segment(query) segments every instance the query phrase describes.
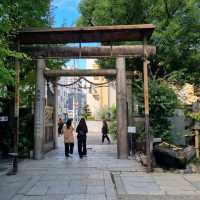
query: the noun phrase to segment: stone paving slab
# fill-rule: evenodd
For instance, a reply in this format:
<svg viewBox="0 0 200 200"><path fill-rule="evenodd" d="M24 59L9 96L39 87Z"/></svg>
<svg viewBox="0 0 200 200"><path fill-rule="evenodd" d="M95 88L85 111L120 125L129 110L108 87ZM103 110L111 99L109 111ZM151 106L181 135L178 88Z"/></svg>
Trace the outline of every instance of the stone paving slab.
<svg viewBox="0 0 200 200"><path fill-rule="evenodd" d="M143 172L141 173L136 172L136 173L130 172L132 173L126 172L122 173L113 173L114 178L116 187L117 193L121 199L137 199L136 196L138 199L154 199L153 196L156 199L167 199L166 197L171 197L169 198L176 199L185 199L183 198L179 198L185 196L190 198L188 199L193 199L200 200L200 190L199 186L200 180L200 175L193 175L195 174L187 175L167 173L154 173L148 174ZM172 199L167 198L170 200Z"/></svg>
<svg viewBox="0 0 200 200"><path fill-rule="evenodd" d="M31 160L22 161L19 165L19 173L15 176L8 177L4 175L0 176L0 200L80 200L131 200L129 199L143 200L200 200L200 175L196 174L188 175L165 173L157 173L147 174L142 166L133 159L127 160L118 160L116 153L116 145L100 145L101 138L98 133L97 137L98 141L95 141L95 145L92 145L92 141L89 142L88 156L80 160L77 153L77 146L75 145L74 154L72 158L66 159L64 155L64 151L63 138L59 137L59 147L57 150L49 152L44 159L39 161ZM92 136L92 140L96 139Z"/></svg>
<svg viewBox="0 0 200 200"><path fill-rule="evenodd" d="M50 186L48 189L47 194L86 194L87 187L85 186L84 186L68 187L60 185L61 186L52 186L54 187Z"/></svg>
<svg viewBox="0 0 200 200"><path fill-rule="evenodd" d="M47 185L44 183L38 182L40 183L35 184L25 195L30 196L41 196L46 194L48 189L48 185Z"/></svg>
<svg viewBox="0 0 200 200"><path fill-rule="evenodd" d="M87 194L105 194L105 187L103 186L88 186L87 189Z"/></svg>
<svg viewBox="0 0 200 200"><path fill-rule="evenodd" d="M119 196L118 200L198 200L200 199L198 195L192 195L194 196L188 195L149 195L151 196L147 195L130 195L126 196Z"/></svg>
<svg viewBox="0 0 200 200"><path fill-rule="evenodd" d="M104 194L82 194L78 195L74 194L75 195L69 195L64 198L64 200L77 200L75 199L80 200L107 200Z"/></svg>
<svg viewBox="0 0 200 200"><path fill-rule="evenodd" d="M23 187L19 190L18 190L17 194L25 194L30 191L33 186L37 183L40 178L40 176L35 176L31 178L30 178Z"/></svg>
<svg viewBox="0 0 200 200"><path fill-rule="evenodd" d="M1 187L0 190L0 200L10 200L16 193L19 188L18 187L14 187L14 188L9 186L9 188L7 187Z"/></svg>
<svg viewBox="0 0 200 200"><path fill-rule="evenodd" d="M58 195L53 195L37 196L27 196L21 195L17 195L11 200L63 200L65 199L65 195L64 194L60 194Z"/></svg>
<svg viewBox="0 0 200 200"><path fill-rule="evenodd" d="M115 185L112 179L112 174L109 172L104 172L104 176L105 190L105 194L108 200L113 200L117 199L116 190Z"/></svg>

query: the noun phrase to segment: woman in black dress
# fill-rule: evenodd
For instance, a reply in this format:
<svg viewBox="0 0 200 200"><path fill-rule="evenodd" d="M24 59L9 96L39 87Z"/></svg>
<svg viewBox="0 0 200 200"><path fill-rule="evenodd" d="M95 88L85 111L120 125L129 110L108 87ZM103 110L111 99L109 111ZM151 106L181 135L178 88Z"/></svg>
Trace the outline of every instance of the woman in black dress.
<svg viewBox="0 0 200 200"><path fill-rule="evenodd" d="M105 137L110 145L110 142L111 144L110 139L108 136L108 126L106 120L103 120L102 133L102 145L104 142Z"/></svg>
<svg viewBox="0 0 200 200"><path fill-rule="evenodd" d="M78 134L77 133L78 145L78 149L79 157L82 158L82 157L87 155L87 151L86 142L87 138L86 133L87 135L88 130L85 119L83 118L82 117L76 129L76 131Z"/></svg>
<svg viewBox="0 0 200 200"><path fill-rule="evenodd" d="M63 118L59 118L58 125L58 136L61 136L62 134L63 127L64 123L62 119Z"/></svg>

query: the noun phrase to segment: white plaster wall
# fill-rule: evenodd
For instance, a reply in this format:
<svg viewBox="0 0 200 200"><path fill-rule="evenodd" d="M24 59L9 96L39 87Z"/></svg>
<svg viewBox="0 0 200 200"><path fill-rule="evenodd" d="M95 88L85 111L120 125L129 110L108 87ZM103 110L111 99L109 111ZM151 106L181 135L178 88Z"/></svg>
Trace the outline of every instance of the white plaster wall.
<svg viewBox="0 0 200 200"><path fill-rule="evenodd" d="M109 103L109 107L116 106L116 81L109 83L109 95L108 99Z"/></svg>

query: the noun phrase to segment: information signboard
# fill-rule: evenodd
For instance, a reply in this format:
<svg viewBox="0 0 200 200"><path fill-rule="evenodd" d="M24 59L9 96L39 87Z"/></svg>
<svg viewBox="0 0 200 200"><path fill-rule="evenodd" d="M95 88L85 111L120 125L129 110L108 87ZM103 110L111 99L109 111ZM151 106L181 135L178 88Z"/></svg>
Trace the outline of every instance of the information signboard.
<svg viewBox="0 0 200 200"><path fill-rule="evenodd" d="M132 126L128 126L128 133L136 133L136 127Z"/></svg>
<svg viewBox="0 0 200 200"><path fill-rule="evenodd" d="M4 122L8 121L8 116L0 116L0 122Z"/></svg>

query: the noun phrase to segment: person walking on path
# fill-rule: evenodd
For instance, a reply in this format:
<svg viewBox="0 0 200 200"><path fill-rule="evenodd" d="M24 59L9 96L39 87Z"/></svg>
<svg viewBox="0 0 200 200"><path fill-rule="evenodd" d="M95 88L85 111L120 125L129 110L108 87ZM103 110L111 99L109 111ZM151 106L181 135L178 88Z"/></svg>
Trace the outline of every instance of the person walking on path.
<svg viewBox="0 0 200 200"><path fill-rule="evenodd" d="M82 157L87 155L87 150L86 145L87 135L86 135L88 131L88 130L85 119L83 118L81 118L78 125L76 129L77 135L78 145L78 149L79 157L82 158Z"/></svg>
<svg viewBox="0 0 200 200"><path fill-rule="evenodd" d="M104 142L105 137L110 145L110 142L111 144L110 139L108 136L108 126L106 120L103 120L102 133L102 145Z"/></svg>
<svg viewBox="0 0 200 200"><path fill-rule="evenodd" d="M62 119L63 118L59 118L58 125L58 136L61 136L62 134L63 127L64 123Z"/></svg>
<svg viewBox="0 0 200 200"><path fill-rule="evenodd" d="M68 119L65 126L63 128L64 136L65 152L65 156L68 157L69 157L69 153L72 154L73 154L74 142L74 137L73 133L74 129L72 125L72 119Z"/></svg>

